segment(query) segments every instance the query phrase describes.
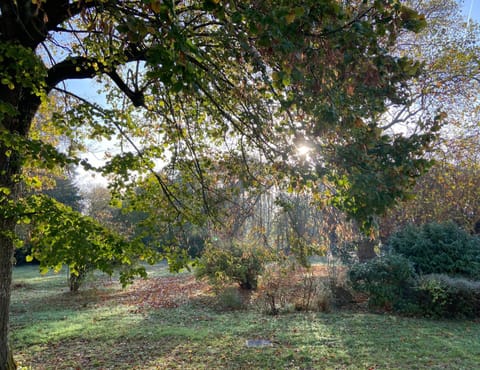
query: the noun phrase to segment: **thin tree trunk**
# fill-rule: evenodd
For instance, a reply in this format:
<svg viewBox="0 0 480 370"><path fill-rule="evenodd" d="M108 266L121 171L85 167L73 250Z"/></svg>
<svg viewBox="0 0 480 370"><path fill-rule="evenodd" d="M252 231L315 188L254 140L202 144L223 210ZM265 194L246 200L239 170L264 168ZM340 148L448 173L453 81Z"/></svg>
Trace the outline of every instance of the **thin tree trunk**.
<svg viewBox="0 0 480 370"><path fill-rule="evenodd" d="M69 282L70 291L73 293L77 293L79 289L85 280L86 277L88 272L88 267L87 268L86 266L77 268L78 270L78 275L70 273Z"/></svg>
<svg viewBox="0 0 480 370"><path fill-rule="evenodd" d="M374 239L373 240L366 238L364 238L358 242L357 249L357 255L359 259L360 262L365 262L374 258L377 257L375 250L375 247L378 243L378 241Z"/></svg>

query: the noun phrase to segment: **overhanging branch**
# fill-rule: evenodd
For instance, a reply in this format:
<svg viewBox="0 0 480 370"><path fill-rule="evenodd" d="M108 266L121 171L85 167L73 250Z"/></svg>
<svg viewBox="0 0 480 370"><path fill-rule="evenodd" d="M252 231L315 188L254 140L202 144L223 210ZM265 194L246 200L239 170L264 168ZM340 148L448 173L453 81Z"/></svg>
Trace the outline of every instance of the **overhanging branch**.
<svg viewBox="0 0 480 370"><path fill-rule="evenodd" d="M115 83L120 90L129 98L134 106L137 107L145 106L145 100L144 95L142 91L134 90L130 89L127 85L118 74L115 70L110 72L106 73Z"/></svg>
<svg viewBox="0 0 480 370"><path fill-rule="evenodd" d="M158 172L151 165L149 161L144 155L144 151L137 146L134 141L122 127L119 123L114 120L109 121L115 126L122 137L126 139L146 167L145 167L148 172L155 177L168 201L178 214L182 214L182 209L187 208L175 195L170 189L168 184L164 181ZM57 88L54 89L71 96L87 105L102 115L106 117L108 116L103 108L97 104L89 101L71 92Z"/></svg>
<svg viewBox="0 0 480 370"><path fill-rule="evenodd" d="M95 58L90 58L80 56L76 57L69 57L51 67L48 72L46 82L48 92L61 82L74 79L83 79L92 78L99 75L108 75L122 92L132 101L133 105L137 107L144 106L144 95L142 91L134 90L130 89L113 67L106 63L101 63ZM143 50L132 48L127 48L125 55L125 62L141 61L145 60L146 54ZM118 56L113 59L117 60Z"/></svg>

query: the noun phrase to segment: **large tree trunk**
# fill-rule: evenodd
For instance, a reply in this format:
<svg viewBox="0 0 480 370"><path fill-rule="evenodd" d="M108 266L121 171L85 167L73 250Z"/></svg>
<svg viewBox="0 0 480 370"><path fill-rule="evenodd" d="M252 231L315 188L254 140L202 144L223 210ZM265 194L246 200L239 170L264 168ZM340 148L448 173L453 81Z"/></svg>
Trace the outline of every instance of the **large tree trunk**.
<svg viewBox="0 0 480 370"><path fill-rule="evenodd" d="M1 219L0 230L0 370L5 370L16 369L12 353L9 348L8 339L9 312L11 291L12 273L13 267L14 247L12 239L8 235L4 235L4 233L13 230L15 225L14 220L10 219Z"/></svg>
<svg viewBox="0 0 480 370"><path fill-rule="evenodd" d="M11 351L8 344L9 314L13 267L15 228L18 217L15 206L19 200L19 193L20 185L18 176L22 172L21 148L7 145L0 140L0 189L1 193L0 206L0 370L17 369ZM5 88L0 89L0 101L9 102L17 109L19 114L15 117L7 117L2 120L0 129L7 130L20 136L27 137L34 116L40 104L40 99L30 91L15 90L9 94L5 94Z"/></svg>
<svg viewBox="0 0 480 370"><path fill-rule="evenodd" d="M9 195L3 194L4 198L0 202L0 303L0 370L9 370L17 368L13 358L13 354L10 349L8 344L10 302L12 277L14 261L14 250L15 252L14 239L16 222L16 218L12 209L18 199L18 187L15 183L14 179L15 175L20 173L20 168L17 154L14 153L9 156L5 156L5 148L0 145L0 188L11 190Z"/></svg>
<svg viewBox="0 0 480 370"><path fill-rule="evenodd" d="M2 53L2 72L8 75L11 84L0 83L0 103L9 108L14 110L15 114L1 112L0 133L5 132L14 133L24 138L28 137L32 121L40 105L38 91L42 90L46 94L57 84L69 78L88 78L94 76L97 71L90 67L78 72L78 65L67 58L64 62L56 65L49 70L44 82L38 70L29 76L22 68L31 67L37 46L47 38L48 33L66 20L74 17L88 7L97 6L97 2L72 2L67 0L37 2L30 1L0 1L0 43L4 47L13 45L16 50L12 53ZM11 351L8 346L8 328L14 247L13 239L18 215L11 211L17 195L15 189L19 183L17 177L21 172L21 154L24 148L9 144L0 140L0 190L7 189L9 199L0 199L0 370L16 368ZM24 54L25 48L33 51L31 56ZM26 58L23 64L21 58ZM38 58L37 63L43 63Z"/></svg>
<svg viewBox="0 0 480 370"><path fill-rule="evenodd" d="M11 149L6 147L0 141L0 191L0 231L0 370L5 370L16 369L16 365L13 359L13 355L9 347L8 337L11 288L14 258L14 238L16 221L16 217L12 211L18 196L17 191L18 187L15 184L14 176L20 173L20 164L19 157L17 152L11 152ZM4 128L10 129L11 125L13 126L14 120L10 120L4 119L2 123Z"/></svg>

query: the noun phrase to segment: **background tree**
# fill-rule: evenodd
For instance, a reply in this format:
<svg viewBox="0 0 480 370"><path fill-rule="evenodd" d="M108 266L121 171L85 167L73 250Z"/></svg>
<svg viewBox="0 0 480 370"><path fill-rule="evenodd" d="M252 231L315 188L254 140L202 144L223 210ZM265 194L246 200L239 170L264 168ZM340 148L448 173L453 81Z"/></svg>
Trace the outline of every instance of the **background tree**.
<svg viewBox="0 0 480 370"><path fill-rule="evenodd" d="M85 217L71 208L44 195L36 195L29 198L26 203L28 212L35 213L32 223L31 239L31 255L26 257L28 262L34 258L40 262L41 271L45 272L52 268L58 272L65 265L69 266L70 280L70 290L75 293L80 287L87 272L93 269L99 269L111 275L118 266L128 266L121 270L120 280L124 286L130 282L135 275L146 276L145 269L138 264L142 260L150 260L155 257L151 250L144 247L143 243L136 241L129 241L118 233L103 226L89 217Z"/></svg>
<svg viewBox="0 0 480 370"><path fill-rule="evenodd" d="M388 239L389 235L409 224L421 225L433 222L443 223L449 221L453 221L467 231L473 231L475 223L480 219L480 171L478 158L478 141L476 137L470 139L461 137L457 139L445 140L444 145L438 149L435 156L436 160L435 164L430 171L419 179L415 187L415 198L401 204L391 210L381 219L380 228L383 240Z"/></svg>
<svg viewBox="0 0 480 370"><path fill-rule="evenodd" d="M430 25L417 33L403 33L391 47L393 52L401 56L409 55L422 62L424 66L420 74L406 87L413 104L404 106L401 110L391 109L385 118L387 126L396 126L396 132L402 125L404 130L413 130L418 129L416 122L439 112L447 115L449 124L441 133L454 138L459 132L454 130L452 135L453 128L473 129L476 125L479 105L477 94L479 81L479 66L478 62L479 46L479 31L478 24L473 21L467 22L462 13L460 3L453 0L408 0L406 4L424 15Z"/></svg>
<svg viewBox="0 0 480 370"><path fill-rule="evenodd" d="M326 250L325 245L325 235L322 229L325 212L318 207L308 193L300 192L278 194L277 202L279 206L276 211L277 219L276 223L277 243L277 248L295 256L301 264L305 266L309 265L309 257L316 254L317 255L325 254Z"/></svg>
<svg viewBox="0 0 480 370"><path fill-rule="evenodd" d="M466 230L472 230L475 223L480 217L478 199L478 175L479 103L477 95L479 87L480 67L478 61L479 51L479 28L475 21L466 22L456 1L444 0L409 1L411 6L425 15L431 26L416 34L409 34L400 37L396 47L399 54L413 53L419 59L424 61L425 67L419 77L409 87L415 102L410 110L398 111L392 121L397 124L415 121L434 109L445 113L445 125L441 132L442 137L432 154L435 163L431 170L418 181L414 191L415 198L399 205L389 212L380 222L382 239L386 240L390 234L409 223L422 224L452 220Z"/></svg>
<svg viewBox="0 0 480 370"><path fill-rule="evenodd" d="M108 188L100 185L96 185L88 189L82 190L83 206L82 213L92 218L102 225L111 230L113 230L127 238L134 238L136 234L136 229L138 222L142 219L142 215L134 212L128 212L121 203L112 198L112 195Z"/></svg>
<svg viewBox="0 0 480 370"><path fill-rule="evenodd" d="M73 211L80 212L82 209L82 197L78 188L70 177L47 176L43 173L42 177L44 178L43 185L46 189L39 190L38 192L47 195L52 198L65 205L71 207ZM21 224L17 226L16 233L22 241L22 246L15 249L15 262L17 265L25 263L27 256L31 255L31 251L30 236L32 231L30 224L24 225Z"/></svg>
<svg viewBox="0 0 480 370"><path fill-rule="evenodd" d="M48 188L42 192L52 198L56 199L57 201L70 207L74 210L78 212L82 211L82 202L83 198L80 193L80 189L78 187L74 182L71 177L58 177L54 179L55 183L54 187L49 189Z"/></svg>
<svg viewBox="0 0 480 370"><path fill-rule="evenodd" d="M269 161L273 172L286 174L294 182L306 182L308 172L317 180L330 182L337 189L326 198L369 226L372 214L382 212L405 194L402 189L424 170L427 163L420 158L432 139L429 129L438 125L434 120L425 121L424 132L406 136L387 136L377 127L389 101L401 106L408 102L401 89L420 71L420 63L390 55L385 46L393 43L400 29L419 30L425 23L423 18L394 0L353 2L346 5L332 0L306 0L296 4L280 1L119 1L102 0L85 2L47 1L1 1L0 6L0 187L1 195L0 260L0 368L14 368L7 341L9 304L15 225L35 217L37 225L50 225L45 217L63 222L62 226L80 225L100 237L104 232L76 214L41 197L21 196L19 183L30 183L28 173L21 171L26 162L37 169L82 163L87 168L92 167L75 153L57 150L37 137L29 136L35 114L53 91L69 95L65 113L54 115L54 125L67 137L83 136L92 139L117 139L121 148L100 171L112 174L111 188L121 195L150 173L172 208L177 211L181 208L164 177L156 175L155 166L159 161L174 163L182 157L193 165L191 175L200 185L202 207L210 202L203 195L208 158L222 155L226 148L238 152L258 151ZM105 86L110 106L102 107L68 91L65 80L96 77ZM296 139L304 139L317 149L312 156L316 168L298 167L291 158ZM126 244L109 239L115 252L124 253L129 249ZM64 229L52 229L51 239L59 240L67 236ZM371 188L377 189L377 195L371 196Z"/></svg>

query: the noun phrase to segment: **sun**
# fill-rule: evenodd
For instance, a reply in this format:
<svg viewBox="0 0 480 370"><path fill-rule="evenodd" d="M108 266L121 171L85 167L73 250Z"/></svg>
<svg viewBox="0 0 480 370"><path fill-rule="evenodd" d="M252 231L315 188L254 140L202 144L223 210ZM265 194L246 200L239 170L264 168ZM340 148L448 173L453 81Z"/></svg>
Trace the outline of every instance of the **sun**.
<svg viewBox="0 0 480 370"><path fill-rule="evenodd" d="M303 156L305 156L313 149L308 146L304 145L302 145L298 147L297 150L298 155Z"/></svg>

